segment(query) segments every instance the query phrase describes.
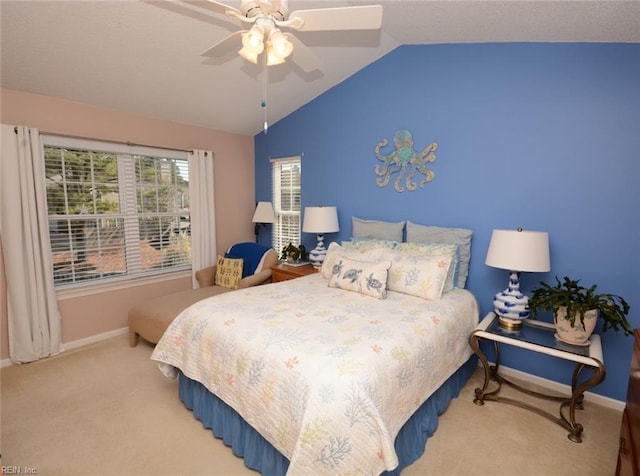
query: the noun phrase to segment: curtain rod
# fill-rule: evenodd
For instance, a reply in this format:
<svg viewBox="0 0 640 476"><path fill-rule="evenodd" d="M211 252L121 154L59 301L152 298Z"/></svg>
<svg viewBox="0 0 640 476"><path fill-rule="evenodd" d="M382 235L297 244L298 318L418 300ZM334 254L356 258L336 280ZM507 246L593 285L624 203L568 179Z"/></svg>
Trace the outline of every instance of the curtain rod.
<svg viewBox="0 0 640 476"><path fill-rule="evenodd" d="M111 140L107 140L98 138L88 137L82 137L65 134L55 133L44 131L40 131L41 134L56 136L65 138L80 139L90 140L102 142L108 142L133 147L131 146L145 147L175 151L182 152L187 152L193 154L193 150L189 150L155 145L138 144L138 143L123 141ZM14 132L17 133L19 128L14 127Z"/></svg>

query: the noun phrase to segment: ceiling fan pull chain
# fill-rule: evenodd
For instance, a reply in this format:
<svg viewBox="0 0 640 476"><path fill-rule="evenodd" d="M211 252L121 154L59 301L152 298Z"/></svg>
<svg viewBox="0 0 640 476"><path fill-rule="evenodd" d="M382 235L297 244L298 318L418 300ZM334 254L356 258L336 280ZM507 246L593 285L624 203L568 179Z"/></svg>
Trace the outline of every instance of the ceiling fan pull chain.
<svg viewBox="0 0 640 476"><path fill-rule="evenodd" d="M267 57L266 52L263 56L263 97L261 105L264 111L264 121L263 128L265 135L268 131L267 110L267 94L268 72Z"/></svg>

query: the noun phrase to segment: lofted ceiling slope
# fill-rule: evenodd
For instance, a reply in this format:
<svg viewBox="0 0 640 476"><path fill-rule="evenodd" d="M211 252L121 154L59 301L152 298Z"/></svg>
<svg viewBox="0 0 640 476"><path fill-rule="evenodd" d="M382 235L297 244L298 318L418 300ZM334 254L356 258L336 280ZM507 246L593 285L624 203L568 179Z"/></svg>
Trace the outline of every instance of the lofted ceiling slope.
<svg viewBox="0 0 640 476"><path fill-rule="evenodd" d="M240 27L239 22L180 1L19 1L1 0L0 4L1 38L0 84L4 88L29 92L152 117L240 134L253 135L262 131L264 116L260 105L263 97L263 67L248 63L235 54L219 59L202 58L199 54ZM375 4L383 5L383 25L380 31L297 33L298 37L322 59L321 69L307 74L291 62L269 68L267 94L269 123L274 123L400 45L416 44L499 42L640 42L640 0L622 1L534 1L512 0L490 1L404 1L400 0L342 1L290 0L290 10ZM230 0L225 3L238 8L241 1Z"/></svg>

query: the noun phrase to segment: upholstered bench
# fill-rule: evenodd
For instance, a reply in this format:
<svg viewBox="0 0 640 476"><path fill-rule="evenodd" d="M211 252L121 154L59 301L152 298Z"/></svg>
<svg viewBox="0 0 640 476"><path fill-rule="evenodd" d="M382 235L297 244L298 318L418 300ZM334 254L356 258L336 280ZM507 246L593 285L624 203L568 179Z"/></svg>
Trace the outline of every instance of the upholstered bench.
<svg viewBox="0 0 640 476"><path fill-rule="evenodd" d="M204 299L233 290L235 286L227 287L216 285L217 264L196 272L196 279L201 287L177 292L143 301L133 306L128 312L129 334L129 343L131 347L136 347L140 337L154 345L158 342L175 317L192 304ZM277 254L273 249L253 243L241 243L230 247L225 255L227 260L243 259L242 277L237 284L237 288L244 288L270 282L271 278L271 267L277 264Z"/></svg>

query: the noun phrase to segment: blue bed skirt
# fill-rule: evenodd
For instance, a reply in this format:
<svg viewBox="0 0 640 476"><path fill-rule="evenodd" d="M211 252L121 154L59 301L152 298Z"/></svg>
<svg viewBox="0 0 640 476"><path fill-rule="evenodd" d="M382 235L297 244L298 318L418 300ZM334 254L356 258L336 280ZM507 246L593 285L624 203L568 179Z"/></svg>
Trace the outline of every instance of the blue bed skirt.
<svg viewBox="0 0 640 476"><path fill-rule="evenodd" d="M179 380L179 396L186 407L192 411L195 417L203 422L203 426L212 430L215 437L221 438L226 445L231 447L234 454L244 459L244 463L247 467L258 471L266 476L280 476L285 474L290 461L279 452L253 428L245 422L236 411L211 393L200 383L187 377L180 373ZM438 424L438 416L446 410L451 400L457 396L477 366L477 357L474 355L435 392L413 415L401 429L395 441L395 448L399 461L398 467L382 474L392 476L399 475L402 470L417 460L424 452L426 441L436 431Z"/></svg>

